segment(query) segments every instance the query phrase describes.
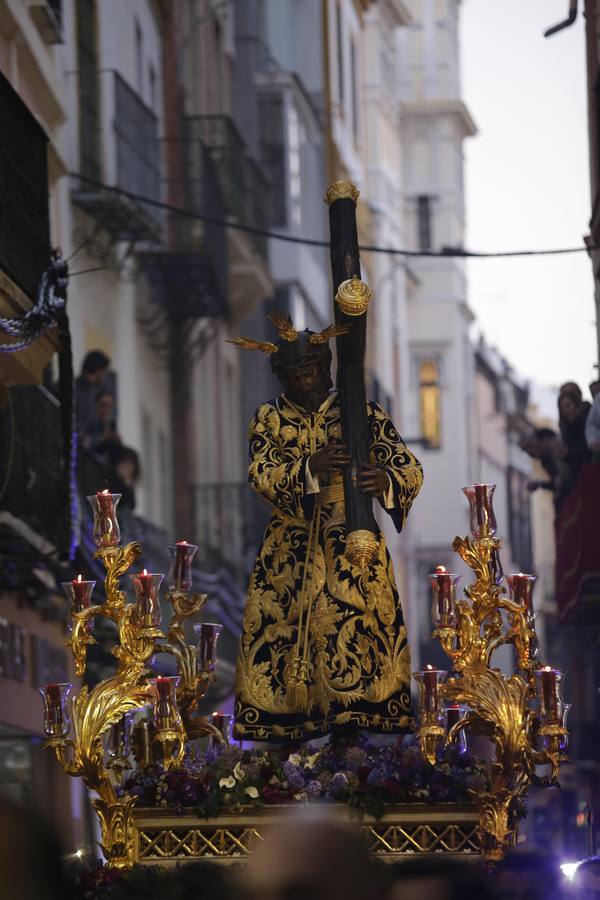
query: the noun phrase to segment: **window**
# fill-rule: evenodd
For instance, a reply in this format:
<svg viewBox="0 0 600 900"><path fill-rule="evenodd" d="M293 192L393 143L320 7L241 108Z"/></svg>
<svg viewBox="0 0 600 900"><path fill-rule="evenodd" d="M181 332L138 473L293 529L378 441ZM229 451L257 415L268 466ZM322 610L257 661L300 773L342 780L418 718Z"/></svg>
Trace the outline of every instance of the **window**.
<svg viewBox="0 0 600 900"><path fill-rule="evenodd" d="M135 23L135 41L136 63L136 69L137 87L139 95L143 98L143 33L139 22L136 18Z"/></svg>
<svg viewBox="0 0 600 900"><path fill-rule="evenodd" d="M149 104L151 109L155 112L156 110L156 75L154 67L151 63L148 70L149 82Z"/></svg>
<svg viewBox="0 0 600 900"><path fill-rule="evenodd" d="M343 110L345 100L344 91L343 53L343 39L341 13L339 2L336 6L336 31L337 53L337 67L338 89L338 97L341 110Z"/></svg>
<svg viewBox="0 0 600 900"><path fill-rule="evenodd" d="M351 42L350 49L351 79L352 124L355 145L358 141L359 133L359 115L358 92L356 48L354 42Z"/></svg>
<svg viewBox="0 0 600 900"><path fill-rule="evenodd" d="M418 233L418 250L428 251L432 249L431 222L431 214L430 197L425 195L419 195L417 199Z"/></svg>
<svg viewBox="0 0 600 900"><path fill-rule="evenodd" d="M101 153L99 110L99 82L96 41L96 7L95 0L77 0L77 38L79 81L79 126L80 148L80 167L82 175L101 181Z"/></svg>
<svg viewBox="0 0 600 900"><path fill-rule="evenodd" d="M421 435L426 441L429 448L438 449L441 445L440 385L439 380L439 366L436 360L427 359L419 362L419 395Z"/></svg>
<svg viewBox="0 0 600 900"><path fill-rule="evenodd" d="M260 157L263 168L270 173L272 189L271 194L271 202L272 224L276 226L284 226L288 224L288 204L286 178L286 151L284 129L284 111L283 98L281 94L269 93L259 97L259 113Z"/></svg>

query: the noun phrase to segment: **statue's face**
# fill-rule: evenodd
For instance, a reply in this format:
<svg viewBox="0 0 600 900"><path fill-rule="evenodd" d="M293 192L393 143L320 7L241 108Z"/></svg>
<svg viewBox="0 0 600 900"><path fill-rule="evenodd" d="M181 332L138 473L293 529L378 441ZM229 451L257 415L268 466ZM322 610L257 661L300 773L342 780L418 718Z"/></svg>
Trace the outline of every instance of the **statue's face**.
<svg viewBox="0 0 600 900"><path fill-rule="evenodd" d="M288 399L310 412L315 411L323 402L327 398L329 387L324 376L322 368L317 361L308 361L287 372L284 379L284 385Z"/></svg>

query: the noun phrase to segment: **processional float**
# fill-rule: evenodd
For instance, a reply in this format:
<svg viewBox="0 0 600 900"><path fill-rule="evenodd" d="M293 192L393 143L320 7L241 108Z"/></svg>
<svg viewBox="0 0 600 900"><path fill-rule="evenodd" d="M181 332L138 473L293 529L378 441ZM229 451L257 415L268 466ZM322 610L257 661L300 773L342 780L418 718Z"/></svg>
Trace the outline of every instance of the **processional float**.
<svg viewBox="0 0 600 900"><path fill-rule="evenodd" d="M446 841L453 814L442 806L426 811L414 804L385 814L385 823L365 822L375 852L389 859L407 851L481 852L488 860L497 860L515 841L520 805L531 785L554 785L567 745L566 712L560 693L561 672L539 662L532 598L535 576L521 573L503 576L492 501L494 485L478 484L463 489L470 505L471 537L455 538L453 548L473 571L475 579L457 599L458 576L439 567L431 575L433 632L451 661L452 673L428 667L414 675L419 687L418 743L425 759L434 767L444 746L463 739L466 729L489 738L494 751L487 788L474 794L477 816L464 810L463 821L478 817L477 840ZM117 626L116 671L90 690L83 684L71 701L72 684L48 684L43 690L47 743L68 775L83 778L100 820L102 849L109 865L123 869L142 859L140 836L144 811L135 810L136 798L122 789L125 772L157 764L169 771L182 769L187 748L197 741L229 742L230 716L214 716L211 721L197 714L197 706L215 677L217 639L222 626L212 623L195 624L196 645L186 643L184 622L202 610L207 596L191 593L191 566L196 547L182 540L171 545L171 563L165 596L173 611L167 634L162 631L159 593L164 576L144 571L131 576L134 599L129 601L119 582L142 553L137 541L121 547L116 511L119 495L104 491L91 496L96 554L106 568L103 602L93 603L94 582L79 577L64 585L71 605L72 630L68 643L73 653L77 677L84 676L95 616L105 616ZM337 323L347 327L347 333L337 338L343 437L353 461L344 476L348 560L359 568L369 564L377 550L377 529L370 497L358 490L356 474L369 459L369 439L364 378L366 312L372 293L361 279L356 223L357 188L347 182L335 182L327 192L332 236L331 253ZM204 825L190 813L176 818L173 810L166 831L166 847L152 862L205 858L233 861L252 851L247 838L277 820L273 812L266 818L240 808L236 816ZM150 670L156 653L168 653L176 660L178 676L161 677ZM503 645L514 647L515 671L509 675L492 665L494 652ZM148 811L153 830L147 845L159 846L160 826ZM435 842L418 836L431 834L439 826ZM365 409L364 421L350 411ZM177 839L178 829L191 837Z"/></svg>

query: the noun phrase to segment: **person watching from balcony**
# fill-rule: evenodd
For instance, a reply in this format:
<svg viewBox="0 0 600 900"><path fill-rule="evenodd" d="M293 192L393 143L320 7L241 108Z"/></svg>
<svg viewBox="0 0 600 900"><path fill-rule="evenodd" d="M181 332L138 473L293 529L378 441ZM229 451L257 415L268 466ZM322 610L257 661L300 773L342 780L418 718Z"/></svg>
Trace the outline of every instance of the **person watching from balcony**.
<svg viewBox="0 0 600 900"><path fill-rule="evenodd" d="M528 488L530 492L540 489L555 491L555 481L558 475L559 467L559 460L562 454L562 447L556 432L549 428L538 428L522 437L520 441L520 447L531 457L538 460L548 476L548 480L533 480L528 483Z"/></svg>
<svg viewBox="0 0 600 900"><path fill-rule="evenodd" d="M593 402L586 420L585 429L585 436L588 448L591 454L592 462L596 465L600 464L600 381L596 380L589 385L590 391L593 398Z"/></svg>
<svg viewBox="0 0 600 900"><path fill-rule="evenodd" d="M583 400L580 388L574 382L568 382L561 386L558 399L559 421L560 431L565 448L564 461L566 465L566 481L562 489L565 495L569 493L575 485L582 466L589 461L590 455L586 438L586 422L591 406L589 402Z"/></svg>
<svg viewBox="0 0 600 900"><path fill-rule="evenodd" d="M135 486L141 474L139 455L133 448L127 446L114 444L109 450L108 457L110 468L108 476L108 483L112 492L121 494L119 510L128 510L132 513L136 505Z"/></svg>
<svg viewBox="0 0 600 900"><path fill-rule="evenodd" d="M83 361L80 375L75 379L75 403L77 432L82 435L94 419L96 408L96 397L110 367L110 359L105 353L99 350L93 350L87 353Z"/></svg>
<svg viewBox="0 0 600 900"><path fill-rule="evenodd" d="M123 444L117 430L115 416L115 398L111 391L102 390L96 395L94 416L85 430L82 440L82 444L85 449L99 456L107 456L114 446Z"/></svg>

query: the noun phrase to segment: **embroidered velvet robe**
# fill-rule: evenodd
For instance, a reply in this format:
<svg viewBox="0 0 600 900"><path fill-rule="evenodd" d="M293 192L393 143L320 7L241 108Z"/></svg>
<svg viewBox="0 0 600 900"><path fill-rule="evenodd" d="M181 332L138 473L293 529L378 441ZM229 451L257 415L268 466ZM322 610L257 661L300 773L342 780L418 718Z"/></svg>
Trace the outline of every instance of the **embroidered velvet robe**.
<svg viewBox="0 0 600 900"><path fill-rule="evenodd" d="M335 726L352 723L363 729L396 734L410 728L410 660L403 617L391 561L381 532L378 559L362 571L345 560L345 530L342 476L335 472L330 483L321 485L310 473L308 458L327 443L341 439L339 404L334 390L315 413L308 413L283 396L258 408L249 430L249 483L272 505L272 513L250 580L237 668L235 724L235 737L253 740L304 740L326 734ZM388 417L376 403L368 403L371 436L371 459L388 474L389 488L380 500L399 532L422 483L422 466L407 448ZM298 660L306 687L300 700L290 690Z"/></svg>

